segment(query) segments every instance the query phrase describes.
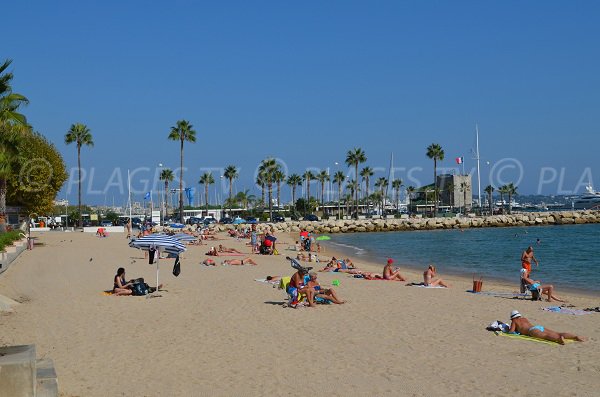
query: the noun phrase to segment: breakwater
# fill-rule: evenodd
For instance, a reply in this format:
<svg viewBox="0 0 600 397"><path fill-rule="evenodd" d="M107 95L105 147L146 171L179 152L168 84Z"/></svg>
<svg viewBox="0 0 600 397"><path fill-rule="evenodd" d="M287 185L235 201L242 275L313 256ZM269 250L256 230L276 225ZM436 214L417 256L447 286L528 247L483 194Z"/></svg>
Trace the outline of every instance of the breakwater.
<svg viewBox="0 0 600 397"><path fill-rule="evenodd" d="M261 223L257 225L257 230L261 231L272 229L276 232L297 232L303 229L318 233L344 233L367 232L398 231L448 229L458 229L496 227L530 226L600 223L600 210L583 210L581 211L560 211L552 212L520 213L508 215L447 217L431 218L411 218L407 217L401 218L345 220L323 220L315 222L305 221L289 221L277 223ZM238 228L236 225L225 225L213 224L210 229L221 231Z"/></svg>

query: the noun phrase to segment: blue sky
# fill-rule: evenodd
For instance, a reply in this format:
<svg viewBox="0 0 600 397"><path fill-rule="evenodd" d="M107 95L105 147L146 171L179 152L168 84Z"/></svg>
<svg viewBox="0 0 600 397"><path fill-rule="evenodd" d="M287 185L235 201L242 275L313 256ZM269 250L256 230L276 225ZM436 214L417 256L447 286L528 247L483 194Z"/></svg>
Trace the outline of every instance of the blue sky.
<svg viewBox="0 0 600 397"><path fill-rule="evenodd" d="M13 2L3 6L3 31L12 33L0 45L1 58L13 59L14 88L32 101L24 111L32 125L56 144L69 168L76 167L76 149L64 144L64 135L72 123L83 122L91 129L96 147L83 149L85 202L99 204L125 201L127 169L137 170L132 186L140 200L159 163L174 169L179 166L179 144L166 140L170 129L180 118L191 121L197 132L197 143L185 145L186 184L197 187L200 174L210 168L217 180L221 169L232 163L240 168L240 177L234 189L261 193L252 183L258 162L269 155L282 159L290 172L302 173L305 168L348 171L343 164L347 150L361 146L368 156L367 165L380 170L374 177L386 176L391 151L394 155L395 176L414 186L431 183L433 164L425 155L428 144L441 143L446 155L441 167L456 167L454 157L465 156L467 170L474 166L470 150L475 144L475 123L479 124L483 185L516 182L522 194L554 194L580 192L589 179L600 188L598 165L600 85L600 4L591 1L499 2L385 2L330 1L324 2L214 2L174 1L155 4L145 1L107 1ZM60 194L76 202L76 173ZM219 185L217 195L227 195L227 184Z"/></svg>

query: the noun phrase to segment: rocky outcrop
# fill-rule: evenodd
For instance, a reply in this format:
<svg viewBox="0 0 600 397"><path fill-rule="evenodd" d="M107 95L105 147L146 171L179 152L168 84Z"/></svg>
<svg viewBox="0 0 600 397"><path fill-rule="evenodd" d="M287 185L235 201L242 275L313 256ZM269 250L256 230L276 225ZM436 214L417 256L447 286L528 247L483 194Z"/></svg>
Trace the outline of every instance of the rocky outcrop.
<svg viewBox="0 0 600 397"><path fill-rule="evenodd" d="M340 233L425 230L446 229L458 229L488 227L533 226L574 224L600 223L600 211L584 210L586 211L567 211L528 213L522 213L510 215L499 215L480 217L473 216L465 217L439 218L402 218L347 220L323 220L318 222L298 221L293 221L278 223L262 223L256 225L258 232L271 230L276 233L295 233L303 229L318 233ZM224 231L244 226L212 224L209 228L216 231ZM186 230L194 231L196 226L186 226ZM157 226L157 231L165 229Z"/></svg>

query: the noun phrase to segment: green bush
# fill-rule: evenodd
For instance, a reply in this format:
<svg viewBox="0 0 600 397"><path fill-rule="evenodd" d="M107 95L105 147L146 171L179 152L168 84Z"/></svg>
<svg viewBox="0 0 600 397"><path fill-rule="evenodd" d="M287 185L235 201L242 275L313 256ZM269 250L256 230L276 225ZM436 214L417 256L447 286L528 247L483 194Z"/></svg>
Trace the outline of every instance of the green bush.
<svg viewBox="0 0 600 397"><path fill-rule="evenodd" d="M9 231L11 232L7 232L0 234L0 251L4 250L5 246L9 246L15 241L20 240L23 236L22 232L20 231Z"/></svg>

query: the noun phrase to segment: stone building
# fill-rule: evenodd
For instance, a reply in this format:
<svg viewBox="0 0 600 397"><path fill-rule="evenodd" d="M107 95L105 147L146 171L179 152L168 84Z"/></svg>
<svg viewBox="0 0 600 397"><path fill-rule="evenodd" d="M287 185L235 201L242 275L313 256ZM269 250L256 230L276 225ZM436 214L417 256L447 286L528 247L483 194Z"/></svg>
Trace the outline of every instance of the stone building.
<svg viewBox="0 0 600 397"><path fill-rule="evenodd" d="M437 176L437 183L440 190L440 205L449 206L457 208L463 208L461 207L472 208L472 192L471 175L463 175L446 174Z"/></svg>

